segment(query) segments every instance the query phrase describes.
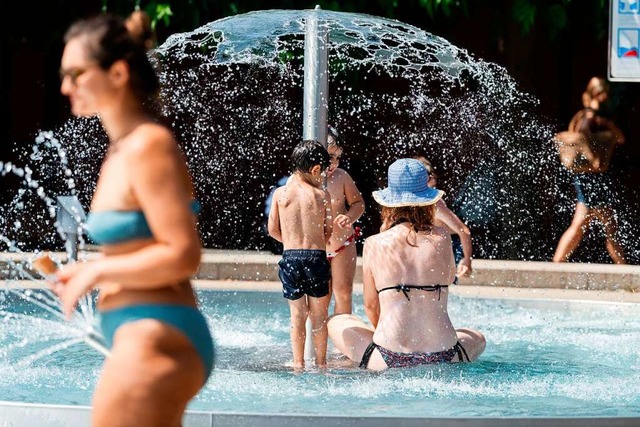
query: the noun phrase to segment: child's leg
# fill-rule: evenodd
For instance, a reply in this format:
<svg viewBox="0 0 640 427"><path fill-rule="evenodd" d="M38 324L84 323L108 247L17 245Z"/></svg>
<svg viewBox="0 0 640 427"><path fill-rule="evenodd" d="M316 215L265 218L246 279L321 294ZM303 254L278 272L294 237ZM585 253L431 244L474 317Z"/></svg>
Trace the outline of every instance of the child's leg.
<svg viewBox="0 0 640 427"><path fill-rule="evenodd" d="M309 306L313 335L312 335L315 353L315 362L317 366L322 366L326 365L326 358L328 334L327 330L328 308L331 297L330 293L325 296L320 298L308 297L309 301Z"/></svg>
<svg viewBox="0 0 640 427"><path fill-rule="evenodd" d="M352 313L352 301L353 285L356 269L357 250L355 245L351 244L335 257L331 261L331 280L332 292L335 298L333 315Z"/></svg>
<svg viewBox="0 0 640 427"><path fill-rule="evenodd" d="M305 323L309 313L309 309L306 296L300 298L295 300L288 300L291 314L291 329L290 333L293 353L293 367L304 367L304 348L306 336L306 327Z"/></svg>

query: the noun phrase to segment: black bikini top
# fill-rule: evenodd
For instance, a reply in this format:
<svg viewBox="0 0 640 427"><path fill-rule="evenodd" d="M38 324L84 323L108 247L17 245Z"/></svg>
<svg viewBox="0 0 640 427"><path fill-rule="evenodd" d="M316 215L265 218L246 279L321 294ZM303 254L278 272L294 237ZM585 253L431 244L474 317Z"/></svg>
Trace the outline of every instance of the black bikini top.
<svg viewBox="0 0 640 427"><path fill-rule="evenodd" d="M448 285L442 285L438 284L434 285L418 285L396 284L398 285L383 288L377 291L378 294L383 291L388 290L395 290L398 292L403 292L406 298L410 301L409 292L412 289L414 289L431 292L434 291L438 291L438 300L442 299L441 298L441 292L442 288L448 288ZM413 224L406 218L401 217L394 221L389 228L392 228L397 225L408 222L413 229Z"/></svg>
<svg viewBox="0 0 640 427"><path fill-rule="evenodd" d="M388 290L395 290L398 292L403 292L406 298L410 301L409 292L411 289L415 289L429 292L438 291L438 301L441 297L441 292L443 288L448 288L448 285L442 285L438 284L434 285L418 285L396 284L398 285L383 288L377 291L378 294L383 291Z"/></svg>

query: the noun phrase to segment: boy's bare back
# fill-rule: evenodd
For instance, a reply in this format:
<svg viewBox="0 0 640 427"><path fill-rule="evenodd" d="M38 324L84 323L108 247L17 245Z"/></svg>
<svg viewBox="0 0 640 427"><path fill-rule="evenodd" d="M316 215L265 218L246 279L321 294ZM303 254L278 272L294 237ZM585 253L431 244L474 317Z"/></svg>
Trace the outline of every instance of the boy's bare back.
<svg viewBox="0 0 640 427"><path fill-rule="evenodd" d="M325 250L327 241L331 235L331 212L330 197L327 191L317 187L303 178L300 174L294 173L285 186L279 188L275 191L269 219L269 232L271 236L282 242L285 250L292 249L316 249Z"/></svg>

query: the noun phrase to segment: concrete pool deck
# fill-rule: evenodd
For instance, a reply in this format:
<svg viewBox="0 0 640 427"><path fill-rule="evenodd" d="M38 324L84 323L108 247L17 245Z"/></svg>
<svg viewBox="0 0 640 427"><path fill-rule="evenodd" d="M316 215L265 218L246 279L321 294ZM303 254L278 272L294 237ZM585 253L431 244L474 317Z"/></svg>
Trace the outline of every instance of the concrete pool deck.
<svg viewBox="0 0 640 427"><path fill-rule="evenodd" d="M640 266L603 264L558 263L529 261L481 260L473 260L473 273L470 277L460 279L459 284L450 288L452 293L468 296L502 298L574 299L583 300L640 303ZM230 290L246 290L281 291L281 286L277 274L280 256L266 253L237 251L206 251L203 256L203 262L194 282L197 287ZM358 258L353 292L362 292L362 259Z"/></svg>
<svg viewBox="0 0 640 427"><path fill-rule="evenodd" d="M582 299L586 300L635 303L640 302L640 266L630 265L567 263L556 263L536 261L477 260L473 260L473 274L468 278L462 278L458 285L451 288L452 293L468 296L502 298ZM281 291L277 273L280 256L264 252L213 250L204 250L200 269L194 278L194 285L204 288L227 290L246 290ZM13 262L28 268L28 261L36 257L30 253L1 253L0 258L0 280L9 278L8 272L16 269L9 264ZM362 285L362 259L358 258L354 292L360 292ZM18 287L41 286L41 283L19 280L8 285ZM64 260L65 254L53 252L52 257L57 260ZM95 256L95 252L86 252L80 256L91 258Z"/></svg>

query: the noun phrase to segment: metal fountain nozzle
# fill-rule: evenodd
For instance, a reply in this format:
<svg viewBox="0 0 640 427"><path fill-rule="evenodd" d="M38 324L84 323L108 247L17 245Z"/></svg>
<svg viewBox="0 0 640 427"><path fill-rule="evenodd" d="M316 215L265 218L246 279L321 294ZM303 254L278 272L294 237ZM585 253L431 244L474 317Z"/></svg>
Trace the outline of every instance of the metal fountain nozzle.
<svg viewBox="0 0 640 427"><path fill-rule="evenodd" d="M65 242L65 247L68 260L77 261L77 253L78 237L80 233L80 228L86 217L85 211L76 196L58 196L56 199L57 203L56 222L56 226L57 230Z"/></svg>

